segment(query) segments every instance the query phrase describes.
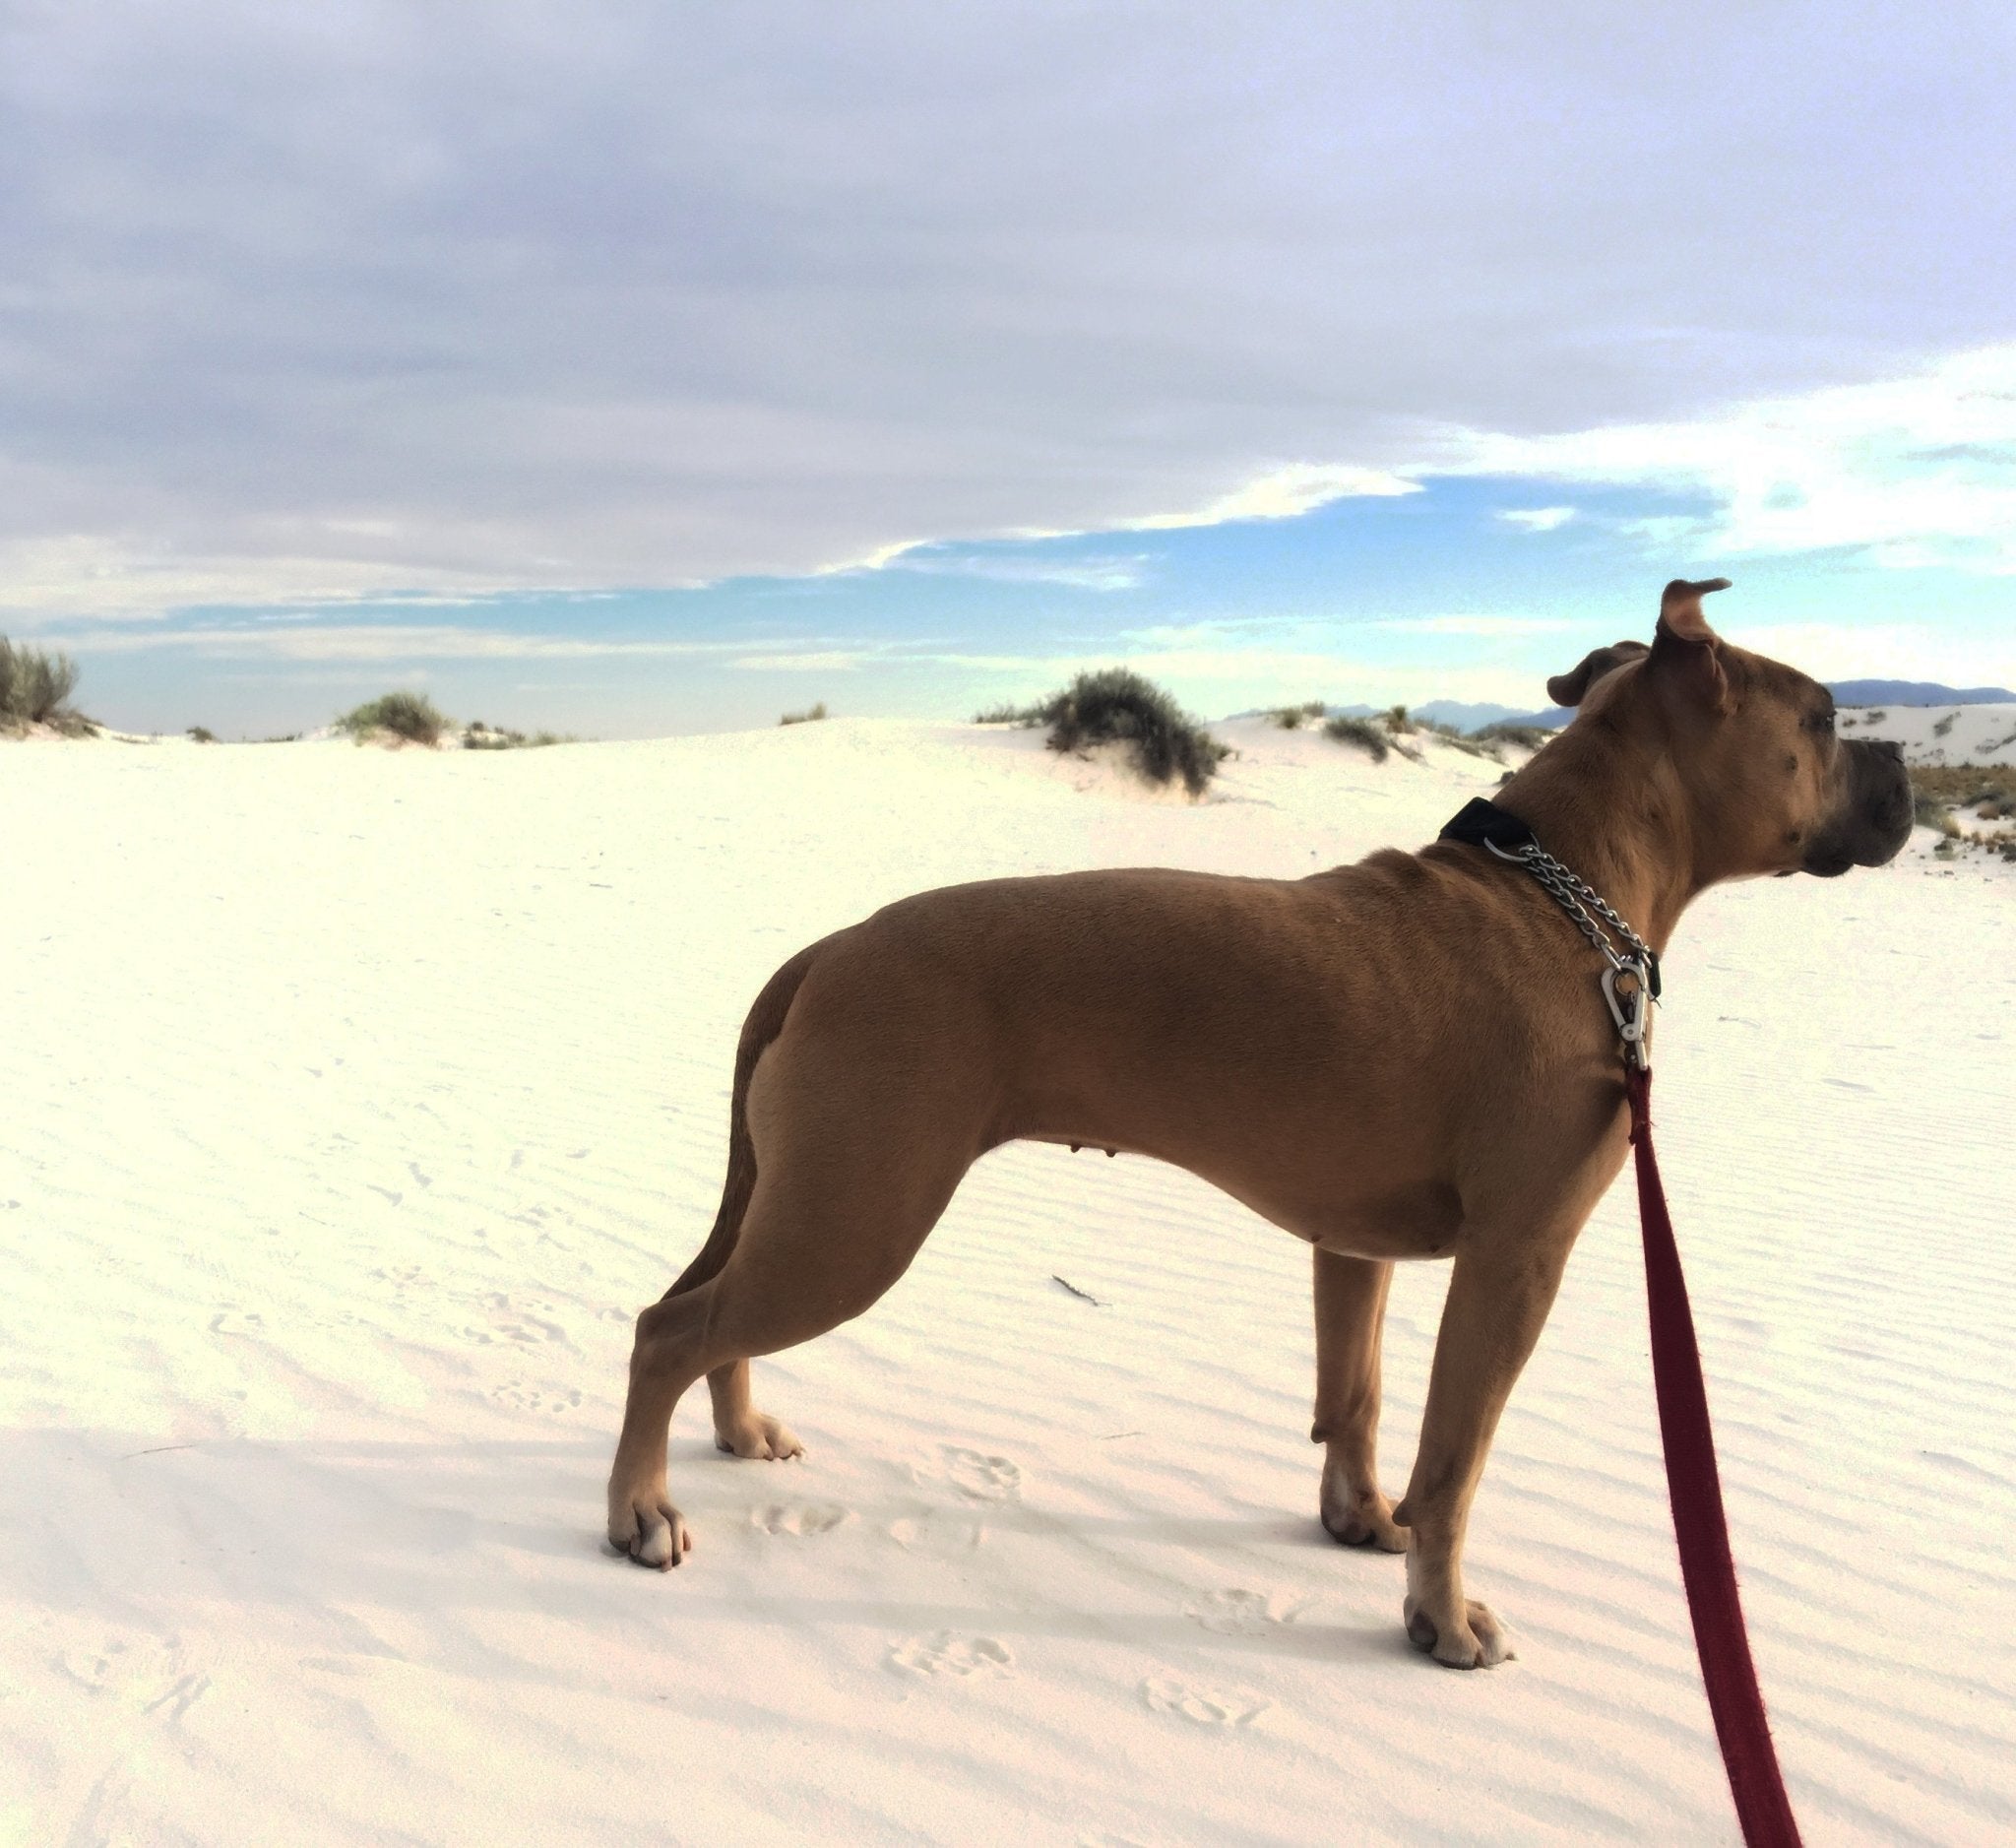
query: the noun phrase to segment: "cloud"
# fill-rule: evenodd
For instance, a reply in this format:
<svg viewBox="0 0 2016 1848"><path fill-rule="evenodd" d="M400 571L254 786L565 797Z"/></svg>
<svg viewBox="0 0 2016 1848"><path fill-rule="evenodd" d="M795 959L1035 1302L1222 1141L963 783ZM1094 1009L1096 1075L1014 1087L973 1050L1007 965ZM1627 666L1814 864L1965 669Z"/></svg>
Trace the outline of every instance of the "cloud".
<svg viewBox="0 0 2016 1848"><path fill-rule="evenodd" d="M352 559L277 554L261 557L253 567L242 557L179 555L119 537L65 534L0 542L0 608L18 628L86 616L103 619L154 619L175 609L287 603L338 604L363 601L457 605L509 588L498 573L453 573L412 566L396 582L387 578L388 567Z"/></svg>
<svg viewBox="0 0 2016 1848"><path fill-rule="evenodd" d="M1189 512L1160 514L1119 522L1120 530L1149 531L1206 527L1235 522L1293 518L1343 498L1361 496L1391 497L1421 491L1419 482L1387 471L1345 465L1298 464L1266 474Z"/></svg>
<svg viewBox="0 0 2016 1848"><path fill-rule="evenodd" d="M1810 621L1727 627L1728 638L1745 648L1793 664L1813 676L1824 680L1872 677L1937 681L1957 685L1991 683L2016 686L2016 642L1958 637L1922 623L1848 624Z"/></svg>
<svg viewBox="0 0 2016 1848"><path fill-rule="evenodd" d="M1290 516L1341 494L1396 490L1464 433L1684 428L1707 410L1876 377L2009 335L2002 192L1983 176L2016 169L2009 33L1980 13L1634 8L1606 22L1517 0L1489 16L1316 4L1176 11L1150 32L1105 8L719 7L523 0L472 27L459 8L355 8L335 36L313 7L112 0L14 10L0 25L0 113L10 125L0 236L9 256L0 360L0 536L10 618L430 592L685 584L891 560L907 538L1140 530ZM1866 524L1779 508L1764 497L1736 531L1775 542ZM1930 513L1893 521L1892 558L1943 528Z"/></svg>
<svg viewBox="0 0 2016 1848"><path fill-rule="evenodd" d="M1020 555L997 550L975 552L939 545L913 544L895 548L879 566L863 567L914 572L922 575L963 577L1014 584L1043 584L1100 592L1135 590L1145 582L1151 555L1144 553L1101 556L1057 557L1035 552ZM1068 537L1048 534L1045 539Z"/></svg>
<svg viewBox="0 0 2016 1848"><path fill-rule="evenodd" d="M1877 565L1908 569L1933 566L2002 575L2016 573L2016 343L1963 352L1896 378L1740 403L1722 412L1683 420L1620 425L1540 436L1469 433L1460 472L1700 494L1711 504L1700 518L1665 516L1632 524L1642 535L1670 542L1684 537L1718 555L1852 549Z"/></svg>
<svg viewBox="0 0 2016 1848"><path fill-rule="evenodd" d="M1565 619L1487 614L1454 614L1437 616L1379 619L1365 626L1388 630L1420 634L1484 638L1511 638L1567 632L1577 625Z"/></svg>
<svg viewBox="0 0 2016 1848"><path fill-rule="evenodd" d="M739 656L725 664L732 669L755 671L852 671L878 659L877 651L809 651L801 653L784 652Z"/></svg>
<svg viewBox="0 0 2016 1848"><path fill-rule="evenodd" d="M166 649L214 657L255 657L300 662L396 662L417 660L482 661L523 659L571 660L725 655L749 647L747 640L694 642L615 639L516 633L472 627L333 623L312 619L307 624L159 627L151 625L50 632L44 639L49 646L105 655Z"/></svg>
<svg viewBox="0 0 2016 1848"><path fill-rule="evenodd" d="M902 540L876 545L860 556L819 565L810 575L829 576L877 571L893 566L919 547L926 546L934 542L926 540Z"/></svg>
<svg viewBox="0 0 2016 1848"><path fill-rule="evenodd" d="M1576 509L1569 506L1550 506L1538 508L1500 510L1495 517L1501 521L1530 533L1540 534L1556 530L1576 517Z"/></svg>

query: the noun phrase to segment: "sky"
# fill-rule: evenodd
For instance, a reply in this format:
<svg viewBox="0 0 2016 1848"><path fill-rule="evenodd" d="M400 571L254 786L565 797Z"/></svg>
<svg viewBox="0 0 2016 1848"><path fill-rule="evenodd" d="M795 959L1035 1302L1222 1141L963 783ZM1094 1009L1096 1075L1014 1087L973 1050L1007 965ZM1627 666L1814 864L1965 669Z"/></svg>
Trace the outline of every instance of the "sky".
<svg viewBox="0 0 2016 1848"><path fill-rule="evenodd" d="M1286 699L1544 702L1543 681L1598 643L1647 633L1668 577L1731 576L1712 612L1727 634L1825 675L2016 681L2016 15L2003 7L1211 6L559 5L0 4L0 633L77 658L84 709L121 728L258 735L302 729L392 685L422 687L455 716L616 737L770 724L787 707L951 719L1042 694L1077 668L1130 662L1207 716Z"/></svg>

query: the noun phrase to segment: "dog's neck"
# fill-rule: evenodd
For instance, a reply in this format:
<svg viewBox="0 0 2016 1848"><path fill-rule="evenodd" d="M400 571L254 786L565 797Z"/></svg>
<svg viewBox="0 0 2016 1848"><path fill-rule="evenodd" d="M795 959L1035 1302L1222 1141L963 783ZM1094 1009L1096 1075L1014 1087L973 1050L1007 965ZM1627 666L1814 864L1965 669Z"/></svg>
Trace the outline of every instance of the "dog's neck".
<svg viewBox="0 0 2016 1848"><path fill-rule="evenodd" d="M1710 881L1700 875L1690 806L1668 750L1600 713L1572 724L1494 796L1493 801L1529 824L1542 847L1591 885L1662 954L1685 905Z"/></svg>

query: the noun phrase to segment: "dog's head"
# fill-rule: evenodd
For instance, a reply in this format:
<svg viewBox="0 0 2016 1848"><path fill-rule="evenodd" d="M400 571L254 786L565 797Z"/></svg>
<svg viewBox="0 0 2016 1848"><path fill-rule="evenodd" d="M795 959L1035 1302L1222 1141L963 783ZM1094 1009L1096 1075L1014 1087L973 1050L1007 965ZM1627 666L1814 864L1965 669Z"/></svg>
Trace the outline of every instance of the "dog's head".
<svg viewBox="0 0 2016 1848"><path fill-rule="evenodd" d="M1703 595L1729 587L1727 579L1668 584L1653 643L1621 642L1593 652L1573 670L1548 681L1548 693L1558 704L1581 707L1576 724L1602 724L1648 743L1664 743L1684 797L1700 873L1704 880L1801 871L1828 877L1892 860L1910 836L1914 808L1908 777L1896 744L1838 738L1833 698L1824 686L1785 665L1727 643L1710 628L1700 607Z"/></svg>

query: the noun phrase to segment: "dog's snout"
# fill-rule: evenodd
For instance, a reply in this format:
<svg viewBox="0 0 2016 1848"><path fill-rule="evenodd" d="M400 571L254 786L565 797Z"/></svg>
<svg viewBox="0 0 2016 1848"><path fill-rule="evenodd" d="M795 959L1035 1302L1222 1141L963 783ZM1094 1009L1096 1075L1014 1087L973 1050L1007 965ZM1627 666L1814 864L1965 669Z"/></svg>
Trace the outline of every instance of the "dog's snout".
<svg viewBox="0 0 2016 1848"><path fill-rule="evenodd" d="M1848 802L1841 811L1842 827L1831 831L1833 841L1858 865L1879 865L1894 858L1909 838L1914 815L1914 799L1909 773L1899 744L1890 740L1855 740L1850 743L1851 782Z"/></svg>

